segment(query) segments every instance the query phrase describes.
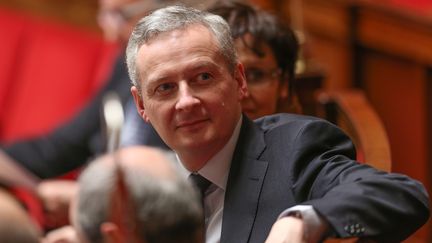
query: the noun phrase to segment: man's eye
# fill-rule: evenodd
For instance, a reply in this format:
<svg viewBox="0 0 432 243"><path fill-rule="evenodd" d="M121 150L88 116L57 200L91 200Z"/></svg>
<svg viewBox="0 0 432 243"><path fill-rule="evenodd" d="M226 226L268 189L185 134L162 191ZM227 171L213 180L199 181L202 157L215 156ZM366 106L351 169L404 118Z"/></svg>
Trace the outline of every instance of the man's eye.
<svg viewBox="0 0 432 243"><path fill-rule="evenodd" d="M157 86L157 87L155 91L157 93L163 94L168 93L176 88L176 84L174 83L164 83Z"/></svg>
<svg viewBox="0 0 432 243"><path fill-rule="evenodd" d="M198 75L198 82L205 82L211 80L212 76L210 73L202 73Z"/></svg>

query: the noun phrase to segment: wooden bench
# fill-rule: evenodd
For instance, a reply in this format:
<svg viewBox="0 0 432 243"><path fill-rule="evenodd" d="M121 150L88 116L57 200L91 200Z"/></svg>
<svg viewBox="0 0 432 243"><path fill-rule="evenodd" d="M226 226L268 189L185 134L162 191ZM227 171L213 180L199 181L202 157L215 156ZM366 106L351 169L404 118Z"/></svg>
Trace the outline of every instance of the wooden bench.
<svg viewBox="0 0 432 243"><path fill-rule="evenodd" d="M316 94L317 108L317 115L328 120L342 128L352 139L357 149L357 160L368 164L380 170L391 171L391 154L389 142L385 129L379 117L367 100L364 94L361 90L351 89L346 90L332 91L320 91ZM349 243L358 242L358 238L351 238L349 239L329 239L324 242L328 243Z"/></svg>
<svg viewBox="0 0 432 243"><path fill-rule="evenodd" d="M389 142L385 129L379 117L374 110L361 90L349 89L348 90L332 91L320 91L317 95L317 115L328 120L342 128L351 138L356 146L358 152L357 159L362 162L369 164L376 168L387 171L391 171L391 154Z"/></svg>
<svg viewBox="0 0 432 243"><path fill-rule="evenodd" d="M322 88L322 84L325 77L320 71L309 71L298 75L294 81L295 95L292 99L282 100L278 107L278 112L282 112L301 113L307 115L317 116L326 119L340 127L349 135L356 146L357 152L357 160L361 162L367 163L379 169L387 171L391 171L391 154L388 136L380 119L362 91L358 89L346 89L334 91L329 91Z"/></svg>

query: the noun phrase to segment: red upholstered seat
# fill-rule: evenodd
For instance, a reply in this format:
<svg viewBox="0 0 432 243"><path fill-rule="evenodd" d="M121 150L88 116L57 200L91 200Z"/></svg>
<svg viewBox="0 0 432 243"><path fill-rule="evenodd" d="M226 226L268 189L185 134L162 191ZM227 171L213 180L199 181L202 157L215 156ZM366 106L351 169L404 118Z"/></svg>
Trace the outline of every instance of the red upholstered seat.
<svg viewBox="0 0 432 243"><path fill-rule="evenodd" d="M50 130L72 116L100 87L109 75L117 50L116 45L105 43L101 36L93 31L85 30L65 24L57 23L49 20L39 19L9 10L0 8L0 142L7 142L44 133ZM10 192L26 205L29 213L39 225L44 226L42 210L39 200L23 188L11 187ZM78 171L74 171L64 178L73 178Z"/></svg>
<svg viewBox="0 0 432 243"><path fill-rule="evenodd" d="M45 133L67 119L83 105L101 84L111 66L115 51L115 47L104 42L101 36L96 33L74 27L45 20L37 19L0 9L0 51L1 55L0 62L1 67L0 76L0 140L4 142Z"/></svg>
<svg viewBox="0 0 432 243"><path fill-rule="evenodd" d="M25 26L26 22L23 17L0 9L0 55L0 123L5 109L5 103L8 98L10 86L12 83L14 75L18 60L20 49L18 48L24 36L23 33Z"/></svg>

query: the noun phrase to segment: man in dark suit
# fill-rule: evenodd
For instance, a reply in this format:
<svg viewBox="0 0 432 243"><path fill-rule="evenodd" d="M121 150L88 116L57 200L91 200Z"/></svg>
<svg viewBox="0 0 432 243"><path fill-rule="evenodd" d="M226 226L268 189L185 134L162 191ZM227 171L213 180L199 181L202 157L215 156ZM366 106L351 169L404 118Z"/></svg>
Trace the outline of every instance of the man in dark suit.
<svg viewBox="0 0 432 243"><path fill-rule="evenodd" d="M239 61L243 64L248 85L248 96L242 100L242 112L250 118L254 119L279 112L301 113L301 108L297 101L297 97L294 86L295 69L299 46L298 41L293 31L275 16L250 4L229 1L219 3L210 7L207 11L218 15L224 18L230 26L231 32ZM144 122L137 112L132 101L126 108L125 125L122 130L121 146L139 145L156 146L164 149L168 149L151 125Z"/></svg>
<svg viewBox="0 0 432 243"><path fill-rule="evenodd" d="M354 160L355 150L350 140L338 128L320 119L295 115L277 115L262 118L254 123L241 113L241 100L248 95L243 65L238 62L228 25L222 18L211 14L179 6L173 6L156 11L139 22L133 32L126 51L128 68L133 84L131 89L139 114L146 122L150 122L167 145L177 153L179 159L192 178L198 178L208 186L202 187L206 222L206 242L305 242L318 242L327 236L344 237L354 236L388 242L401 241L412 233L426 221L429 214L427 194L421 184L403 175L386 173L358 163Z"/></svg>

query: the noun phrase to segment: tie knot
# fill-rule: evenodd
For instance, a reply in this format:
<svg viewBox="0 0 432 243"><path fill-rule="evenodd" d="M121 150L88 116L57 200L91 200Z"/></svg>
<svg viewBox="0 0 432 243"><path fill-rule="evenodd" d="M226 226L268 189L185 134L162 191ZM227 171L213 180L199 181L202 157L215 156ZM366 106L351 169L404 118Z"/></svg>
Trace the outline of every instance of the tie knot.
<svg viewBox="0 0 432 243"><path fill-rule="evenodd" d="M210 186L211 182L202 176L198 174L193 174L195 173L191 174L190 173L189 180L191 180L194 185L198 188L200 192L202 197L204 197L205 194L204 194L208 187Z"/></svg>

